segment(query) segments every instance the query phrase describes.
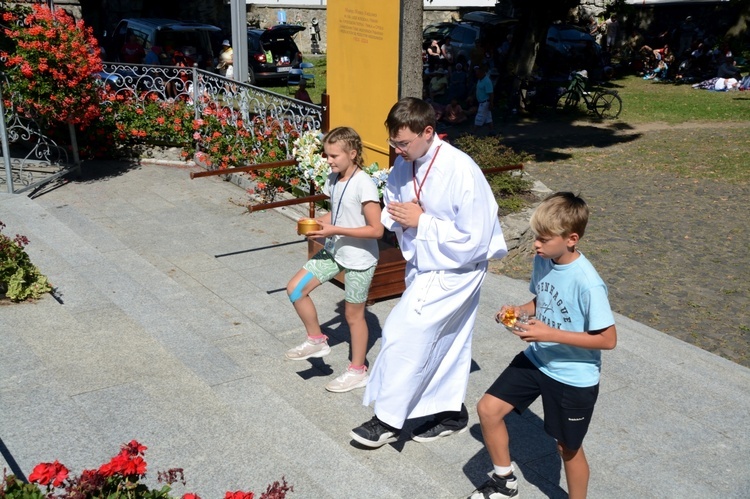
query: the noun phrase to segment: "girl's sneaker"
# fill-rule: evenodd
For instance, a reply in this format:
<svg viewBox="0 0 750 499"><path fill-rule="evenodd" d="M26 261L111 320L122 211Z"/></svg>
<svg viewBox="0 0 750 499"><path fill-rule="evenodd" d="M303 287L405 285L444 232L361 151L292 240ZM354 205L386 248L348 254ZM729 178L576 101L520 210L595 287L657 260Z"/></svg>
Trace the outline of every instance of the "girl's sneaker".
<svg viewBox="0 0 750 499"><path fill-rule="evenodd" d="M339 393L347 392L358 388L362 388L367 385L369 378L366 368L361 371L354 370L349 367L344 373L328 383L325 387L327 391Z"/></svg>
<svg viewBox="0 0 750 499"><path fill-rule="evenodd" d="M313 342L308 338L305 342L285 352L285 356L287 359L294 360L305 360L309 358L320 358L328 355L331 351L326 339L318 343Z"/></svg>

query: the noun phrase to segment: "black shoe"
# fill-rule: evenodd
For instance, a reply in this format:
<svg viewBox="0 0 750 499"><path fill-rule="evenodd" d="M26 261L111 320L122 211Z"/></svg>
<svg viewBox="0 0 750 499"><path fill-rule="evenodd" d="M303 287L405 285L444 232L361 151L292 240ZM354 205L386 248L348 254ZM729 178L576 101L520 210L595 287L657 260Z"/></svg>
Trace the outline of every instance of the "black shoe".
<svg viewBox="0 0 750 499"><path fill-rule="evenodd" d="M468 499L506 499L518 496L518 483L517 479L512 473L503 477L499 476L492 472L488 481L483 484L480 488L476 489Z"/></svg>
<svg viewBox="0 0 750 499"><path fill-rule="evenodd" d="M418 427L412 431L411 438L415 441L424 443L454 434L463 433L468 427L468 411L463 403L460 411L449 411L436 414L432 420Z"/></svg>
<svg viewBox="0 0 750 499"><path fill-rule="evenodd" d="M399 430L383 423L375 415L373 418L358 427L353 429L350 433L351 438L363 445L373 448L378 448L388 443L397 441L399 437Z"/></svg>

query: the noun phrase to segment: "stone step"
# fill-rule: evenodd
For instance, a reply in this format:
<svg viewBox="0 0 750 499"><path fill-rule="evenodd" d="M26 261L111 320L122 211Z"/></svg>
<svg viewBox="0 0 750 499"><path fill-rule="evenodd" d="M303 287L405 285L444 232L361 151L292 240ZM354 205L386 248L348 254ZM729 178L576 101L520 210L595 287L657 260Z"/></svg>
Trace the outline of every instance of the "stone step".
<svg viewBox="0 0 750 499"><path fill-rule="evenodd" d="M362 390L346 394L330 394L322 388L329 378L346 367L348 337L337 310L329 309L327 321L334 353L325 362L299 363L284 360L282 351L304 339L304 331L285 298L250 288L248 270L231 259L192 254L180 256L183 269L158 257L158 247L144 257L135 250L144 243L141 237L126 237L104 217L93 220L71 204L42 207L42 203L18 197L10 215L0 211L16 231L30 238L29 255L57 287L60 303L48 296L34 304L20 306L10 322L24 325L15 331L15 352L32 350L37 355L38 388L26 394L30 402L42 406L53 392L60 412L69 420L63 435L87 433L96 437L83 438L79 451L54 456L73 468L91 467L110 456L92 456L87 450L93 439L107 442L112 454L120 443L136 437L154 449L151 460L167 460L172 455L190 456L189 447L199 444L210 455L223 452L230 461L248 462L249 472L270 482L283 475L308 497L354 496L403 497L416 485L434 497L452 495L438 467L413 464L430 462L430 455L423 446L410 446L408 454L425 453L420 459L403 461L410 480L380 481L378 474L387 472L397 451L389 446L375 457L351 446L347 430L370 418L372 411L361 406ZM34 463L53 456L38 456L41 449L27 441L45 441L42 431L33 435L7 435L4 440L27 472ZM338 485L330 483L324 472L301 473L310 448L318 449L321 469L331 468L363 480ZM268 315L258 316L257 304L247 308L242 302L254 297L269 300ZM338 287L320 287L320 302L334 302L341 297ZM195 477L189 482L196 487L226 487L227 481L216 482L205 477ZM228 439L239 442L235 449L214 449ZM304 260L304 249L295 245L297 268ZM200 459L190 457L178 466L200 466ZM258 238L254 242L268 247L274 241ZM294 415L279 425L278 414ZM288 461L289 471L277 465ZM22 313L33 306L36 314ZM62 438L53 447L63 448ZM283 271L284 281L292 273ZM128 434L137 427L138 436ZM374 460L380 471L371 469Z"/></svg>

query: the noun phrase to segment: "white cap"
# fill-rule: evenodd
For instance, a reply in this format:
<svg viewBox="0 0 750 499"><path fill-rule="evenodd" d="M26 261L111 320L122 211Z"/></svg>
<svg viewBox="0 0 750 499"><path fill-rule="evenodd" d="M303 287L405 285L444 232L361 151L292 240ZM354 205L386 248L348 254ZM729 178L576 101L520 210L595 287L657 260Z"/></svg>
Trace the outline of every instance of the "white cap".
<svg viewBox="0 0 750 499"><path fill-rule="evenodd" d="M222 46L229 46L231 45L229 41L225 39L222 43Z"/></svg>

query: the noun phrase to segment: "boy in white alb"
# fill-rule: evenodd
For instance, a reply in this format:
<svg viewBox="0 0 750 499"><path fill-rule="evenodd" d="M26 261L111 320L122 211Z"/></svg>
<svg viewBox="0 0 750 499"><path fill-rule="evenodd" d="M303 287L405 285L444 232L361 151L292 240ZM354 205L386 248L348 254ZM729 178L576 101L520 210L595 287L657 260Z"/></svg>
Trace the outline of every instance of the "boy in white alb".
<svg viewBox="0 0 750 499"><path fill-rule="evenodd" d="M326 237L325 248L312 257L287 285L287 293L306 329L307 337L305 342L287 351L285 357L291 360L302 360L322 357L330 353L327 337L321 332L316 309L309 295L312 290L343 271L345 275L345 315L351 335L351 362L344 373L327 384L325 388L332 392L345 392L366 386L368 378L365 362L368 339L368 329L365 319L365 307L369 289L378 259L378 240L383 235L378 191L370 176L363 171L362 142L356 131L347 127L338 127L328 133L323 140L327 161L332 170L323 188L323 192L330 197L331 211L317 220L321 229L307 233L307 237Z"/></svg>
<svg viewBox="0 0 750 499"><path fill-rule="evenodd" d="M350 436L362 445L376 447L397 440L406 419L434 415L432 420L412 432L412 440L425 442L464 431L468 423L468 413L463 403L471 364L471 342L481 285L486 275L488 259L503 257L507 251L499 221L495 198L481 170L469 156L438 137L435 132L435 114L430 104L415 98L404 98L393 106L386 121L391 145L399 155L389 176L384 195L383 225L395 232L406 263L406 289L384 324L380 352L371 370L370 381L365 392L364 405L374 402L375 417L351 431Z"/></svg>

